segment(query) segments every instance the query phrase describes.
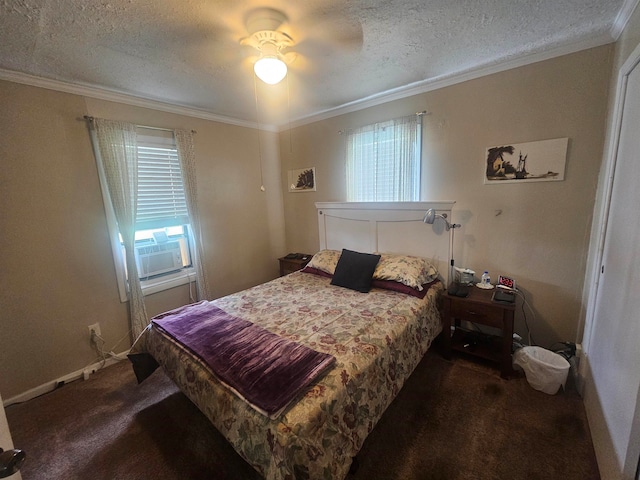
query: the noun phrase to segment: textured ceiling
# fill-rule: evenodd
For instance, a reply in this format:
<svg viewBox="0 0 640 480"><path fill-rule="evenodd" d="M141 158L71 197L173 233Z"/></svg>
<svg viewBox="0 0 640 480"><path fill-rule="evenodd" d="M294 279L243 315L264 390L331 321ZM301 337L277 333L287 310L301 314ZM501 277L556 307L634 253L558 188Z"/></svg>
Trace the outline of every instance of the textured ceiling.
<svg viewBox="0 0 640 480"><path fill-rule="evenodd" d="M0 0L0 69L83 86L88 86L197 109L243 121L283 124L405 86L433 81L547 52L602 44L613 41L617 16L636 0L283 0L9 0ZM247 35L244 18L252 9L267 6L281 10L289 19L281 28L294 38L297 58L290 66L288 79L270 88L258 81L258 112L251 64L256 52L250 47L240 45L239 40Z"/></svg>

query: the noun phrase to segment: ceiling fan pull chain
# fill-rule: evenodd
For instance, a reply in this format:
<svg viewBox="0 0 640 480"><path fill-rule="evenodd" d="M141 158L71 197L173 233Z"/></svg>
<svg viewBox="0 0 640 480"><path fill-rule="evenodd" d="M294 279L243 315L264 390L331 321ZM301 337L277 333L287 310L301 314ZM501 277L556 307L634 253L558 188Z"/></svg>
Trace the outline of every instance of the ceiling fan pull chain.
<svg viewBox="0 0 640 480"><path fill-rule="evenodd" d="M261 127L259 111L258 102L257 84L256 80L256 76L254 73L253 77L254 89L254 95L256 110L257 133L258 139L259 160L261 184L260 189L263 192L267 191L264 185L263 168L263 164L261 142Z"/></svg>

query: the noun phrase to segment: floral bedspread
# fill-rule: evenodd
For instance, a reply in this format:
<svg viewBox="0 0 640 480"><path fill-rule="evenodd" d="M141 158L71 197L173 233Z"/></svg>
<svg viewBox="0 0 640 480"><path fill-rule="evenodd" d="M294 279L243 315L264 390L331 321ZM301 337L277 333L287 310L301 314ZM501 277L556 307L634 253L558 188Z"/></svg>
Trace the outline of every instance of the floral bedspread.
<svg viewBox="0 0 640 480"><path fill-rule="evenodd" d="M151 326L144 331L131 349L131 353L150 353L172 379L228 440L246 461L267 479L343 479L347 474L352 460L373 428L442 328L436 300L443 286L437 282L423 299L388 290L374 289L365 294L328 284L331 279L307 273L296 272L250 289L215 300L214 304L228 313L260 325L272 332L336 357L336 365L317 381L312 388L277 419L272 420L253 409L212 376L209 370L187 351Z"/></svg>

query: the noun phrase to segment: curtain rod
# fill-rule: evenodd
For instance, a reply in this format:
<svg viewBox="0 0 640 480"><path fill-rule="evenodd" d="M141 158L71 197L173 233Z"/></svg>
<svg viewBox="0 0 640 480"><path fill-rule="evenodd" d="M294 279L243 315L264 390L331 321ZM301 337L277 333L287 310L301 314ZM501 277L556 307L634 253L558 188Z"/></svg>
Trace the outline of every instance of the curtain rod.
<svg viewBox="0 0 640 480"><path fill-rule="evenodd" d="M155 130L173 132L173 129L158 127L149 126L141 125L136 125L137 127ZM93 122L95 117L91 116L85 115L82 117L89 122ZM197 134L197 131L192 129L191 131L193 134Z"/></svg>
<svg viewBox="0 0 640 480"><path fill-rule="evenodd" d="M420 117L431 114L425 110L421 111L414 114L418 117ZM345 130L339 130L337 134L342 135L351 130L349 129ZM378 123L377 121L376 123Z"/></svg>

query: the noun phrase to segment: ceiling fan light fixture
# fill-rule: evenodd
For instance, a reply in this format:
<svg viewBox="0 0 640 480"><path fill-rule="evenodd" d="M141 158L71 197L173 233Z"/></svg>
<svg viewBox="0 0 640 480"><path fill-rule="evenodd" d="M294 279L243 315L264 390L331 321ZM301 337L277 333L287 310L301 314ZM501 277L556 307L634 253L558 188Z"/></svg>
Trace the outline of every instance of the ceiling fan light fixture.
<svg viewBox="0 0 640 480"><path fill-rule="evenodd" d="M287 19L283 12L269 8L258 8L249 13L246 23L249 36L240 40L241 45L251 46L260 52L260 57L254 64L254 73L264 82L271 85L279 83L287 74L287 62L291 62L290 55L283 56L282 51L292 46L295 42L287 33L277 30Z"/></svg>
<svg viewBox="0 0 640 480"><path fill-rule="evenodd" d="M265 55L257 60L254 65L254 73L264 82L271 85L274 85L280 82L287 75L287 67L284 61L279 58L275 55Z"/></svg>

